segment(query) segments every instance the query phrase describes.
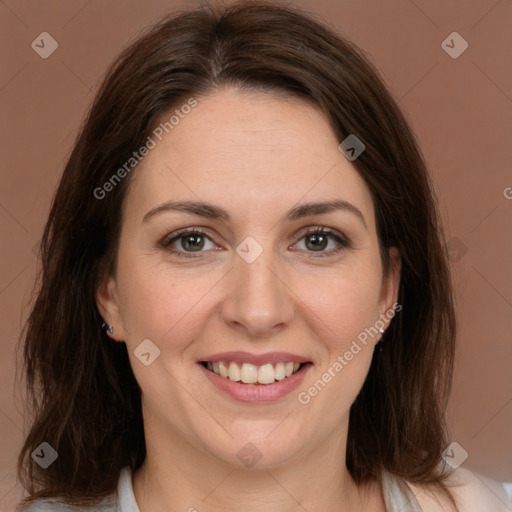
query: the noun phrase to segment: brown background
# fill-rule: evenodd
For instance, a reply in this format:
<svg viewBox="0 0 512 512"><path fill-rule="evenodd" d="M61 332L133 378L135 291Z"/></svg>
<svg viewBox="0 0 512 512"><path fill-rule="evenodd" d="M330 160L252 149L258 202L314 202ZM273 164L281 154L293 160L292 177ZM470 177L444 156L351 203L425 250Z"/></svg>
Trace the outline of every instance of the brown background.
<svg viewBox="0 0 512 512"><path fill-rule="evenodd" d="M512 143L512 2L506 0L445 1L405 0L320 1L304 0L294 3L327 19L331 25L366 50L392 89L416 131L433 174L450 245L461 327L454 385L448 416L454 439L470 454L464 466L502 480L512 481L512 269L511 262L512 221L512 199L505 198L506 187L512 187ZM37 248L53 194L80 123L107 66L122 47L135 38L141 29L164 13L199 4L195 1L77 0L5 0L0 3L0 131L1 148L0 173L0 330L2 354L0 365L0 511L11 511L22 490L16 480L15 463L24 433L22 406L15 380L15 345L24 319L37 264ZM44 60L30 47L33 40L45 30L59 43L57 51ZM470 44L467 50L455 60L450 57L440 45L455 30Z"/></svg>

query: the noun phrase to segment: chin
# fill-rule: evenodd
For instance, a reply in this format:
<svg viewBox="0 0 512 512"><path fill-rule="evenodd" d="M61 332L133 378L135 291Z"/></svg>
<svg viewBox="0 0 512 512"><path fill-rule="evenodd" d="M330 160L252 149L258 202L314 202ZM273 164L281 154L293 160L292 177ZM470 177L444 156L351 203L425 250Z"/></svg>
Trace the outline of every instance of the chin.
<svg viewBox="0 0 512 512"><path fill-rule="evenodd" d="M234 439L228 438L225 442L210 446L210 453L228 465L237 469L266 470L282 466L297 458L302 444L297 440L293 440L288 436L272 434L266 439L253 431L243 435L238 435ZM272 432L271 428L268 432Z"/></svg>

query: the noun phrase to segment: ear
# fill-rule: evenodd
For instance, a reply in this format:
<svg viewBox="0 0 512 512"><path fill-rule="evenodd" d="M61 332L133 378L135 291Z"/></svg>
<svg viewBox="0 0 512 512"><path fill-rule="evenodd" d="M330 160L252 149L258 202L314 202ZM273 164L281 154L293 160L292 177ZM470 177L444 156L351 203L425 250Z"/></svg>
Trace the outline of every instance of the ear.
<svg viewBox="0 0 512 512"><path fill-rule="evenodd" d="M104 321L113 327L113 334L110 334L107 330L106 332L109 337L117 341L124 341L125 337L125 334L121 318L117 287L116 281L112 276L104 275L101 279L97 289L95 298L98 309Z"/></svg>
<svg viewBox="0 0 512 512"><path fill-rule="evenodd" d="M383 278L381 289L381 294L379 303L380 313L382 315L391 310L395 310L394 304L398 303L398 297L400 281L401 265L401 257L397 247L391 247L389 250L389 266L387 274ZM384 320L386 325L385 329L388 327L390 320L386 319ZM399 310L402 308L395 307Z"/></svg>

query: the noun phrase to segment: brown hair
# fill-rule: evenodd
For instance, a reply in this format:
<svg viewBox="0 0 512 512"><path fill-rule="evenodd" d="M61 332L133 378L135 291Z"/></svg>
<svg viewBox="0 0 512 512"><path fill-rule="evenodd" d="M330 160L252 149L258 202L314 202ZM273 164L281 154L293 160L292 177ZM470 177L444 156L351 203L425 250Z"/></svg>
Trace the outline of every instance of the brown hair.
<svg viewBox="0 0 512 512"><path fill-rule="evenodd" d="M109 69L77 139L56 193L41 244L42 267L36 299L24 331L24 361L33 422L18 459L18 476L30 495L21 503L44 497L61 497L71 504L93 504L115 490L121 467L139 468L146 456L141 406L141 391L132 372L125 343L111 343L100 329L102 322L94 297L101 273L111 271L115 263L123 202L132 174L115 185L105 199L96 199L95 192L141 147L162 115L191 96L199 99L218 88L232 86L244 90L275 91L304 98L321 106L340 141L354 133L367 147L353 163L372 193L384 271L389 269L388 247L398 247L402 260L398 301L404 309L390 323L380 349L374 352L369 374L350 412L346 465L358 484L378 478L383 469L405 479L441 491L456 508L440 459L448 440L444 416L451 384L456 332L456 322L447 255L434 193L421 152L406 120L377 73L361 50L320 22L295 9L261 1L240 2L227 7L205 6L165 18L122 52ZM58 459L44 471L31 460L30 453L45 440L58 452Z"/></svg>

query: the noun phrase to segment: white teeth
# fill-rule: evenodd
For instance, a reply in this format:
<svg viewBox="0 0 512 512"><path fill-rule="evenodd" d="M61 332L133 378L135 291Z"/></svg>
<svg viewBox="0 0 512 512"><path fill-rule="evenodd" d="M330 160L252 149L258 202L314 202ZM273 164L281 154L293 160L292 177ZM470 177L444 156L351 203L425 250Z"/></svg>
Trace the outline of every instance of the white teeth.
<svg viewBox="0 0 512 512"><path fill-rule="evenodd" d="M241 381L240 370L238 366L235 362L231 362L229 367L228 376L230 380L235 381Z"/></svg>
<svg viewBox="0 0 512 512"><path fill-rule="evenodd" d="M275 371L272 364L265 364L259 368L257 378L258 382L262 384L269 384L275 382Z"/></svg>
<svg viewBox="0 0 512 512"><path fill-rule="evenodd" d="M246 384L273 384L276 380L280 381L298 371L301 366L301 363L287 362L288 363L279 362L274 365L269 363L263 365L259 367L249 363L243 363L240 367L237 363L220 361L221 362L207 362L207 368L222 377L238 382L240 381Z"/></svg>
<svg viewBox="0 0 512 512"><path fill-rule="evenodd" d="M222 377L228 378L229 372L229 366L228 366L223 362L219 362L219 372Z"/></svg>
<svg viewBox="0 0 512 512"><path fill-rule="evenodd" d="M258 368L254 365L248 363L244 363L241 369L240 374L242 382L247 384L256 383L258 380Z"/></svg>
<svg viewBox="0 0 512 512"><path fill-rule="evenodd" d="M275 371L275 379L277 380L281 380L285 378L286 376L284 363L280 362L276 364Z"/></svg>

